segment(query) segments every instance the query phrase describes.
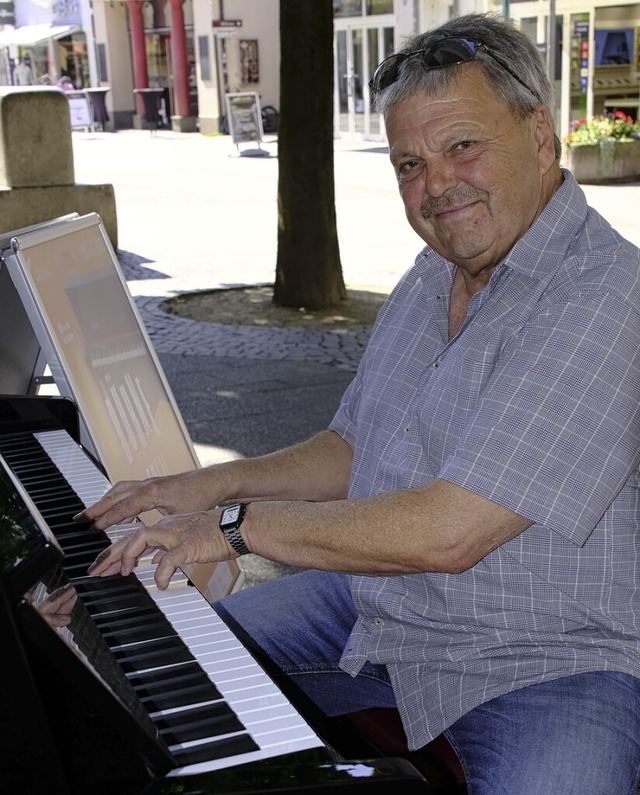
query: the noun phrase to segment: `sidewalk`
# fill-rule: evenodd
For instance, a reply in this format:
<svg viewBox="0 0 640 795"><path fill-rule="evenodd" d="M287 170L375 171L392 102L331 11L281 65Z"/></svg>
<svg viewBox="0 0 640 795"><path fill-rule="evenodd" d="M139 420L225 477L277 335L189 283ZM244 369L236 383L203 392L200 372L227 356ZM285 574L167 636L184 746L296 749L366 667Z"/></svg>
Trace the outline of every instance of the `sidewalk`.
<svg viewBox="0 0 640 795"><path fill-rule="evenodd" d="M229 136L209 137L165 131L125 131L117 133L73 133L77 182L109 182L115 185L121 248L148 259L150 268L162 273L155 279L145 279L145 294L168 295L181 291L242 283L272 282L274 276L276 247L277 142L272 138L263 145L272 157L237 157ZM345 280L352 286L367 285L391 286L409 265L422 244L405 219L385 145L368 142L350 144L336 140L335 162L338 229ZM626 236L640 246L640 226L637 210L640 185L584 186L589 202Z"/></svg>

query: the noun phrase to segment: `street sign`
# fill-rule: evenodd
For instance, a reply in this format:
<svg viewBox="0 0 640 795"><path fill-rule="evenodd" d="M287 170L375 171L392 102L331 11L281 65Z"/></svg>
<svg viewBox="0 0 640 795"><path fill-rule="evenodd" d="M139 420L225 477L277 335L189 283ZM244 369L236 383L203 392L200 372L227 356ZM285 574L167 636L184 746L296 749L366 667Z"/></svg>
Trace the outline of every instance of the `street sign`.
<svg viewBox="0 0 640 795"><path fill-rule="evenodd" d="M212 20L212 26L215 28L235 28L242 27L243 23L242 20L230 20L222 19L220 20Z"/></svg>

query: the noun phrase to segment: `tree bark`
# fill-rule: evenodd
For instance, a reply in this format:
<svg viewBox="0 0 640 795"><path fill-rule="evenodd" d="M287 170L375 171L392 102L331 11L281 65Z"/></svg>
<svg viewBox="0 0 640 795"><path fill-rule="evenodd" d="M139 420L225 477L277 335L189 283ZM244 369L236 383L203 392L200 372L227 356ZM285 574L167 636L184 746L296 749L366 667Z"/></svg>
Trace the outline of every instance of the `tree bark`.
<svg viewBox="0 0 640 795"><path fill-rule="evenodd" d="M334 306L346 298L338 241L335 204L333 117L333 0L280 0L281 63L280 68L280 109L278 133L279 176L278 181L278 248L273 302L281 306L316 309Z"/></svg>

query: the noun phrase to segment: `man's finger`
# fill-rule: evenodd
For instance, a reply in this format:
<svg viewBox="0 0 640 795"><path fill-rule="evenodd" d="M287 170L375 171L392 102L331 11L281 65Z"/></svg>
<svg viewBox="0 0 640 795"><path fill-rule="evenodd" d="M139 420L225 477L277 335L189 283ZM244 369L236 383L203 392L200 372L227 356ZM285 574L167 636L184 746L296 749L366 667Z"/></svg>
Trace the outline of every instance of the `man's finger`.
<svg viewBox="0 0 640 795"><path fill-rule="evenodd" d="M158 562L154 578L159 589L164 591L169 585L170 581L178 567L184 562L185 558L183 547L179 546L170 552L163 552L161 558L158 552L154 558L154 563L158 558Z"/></svg>

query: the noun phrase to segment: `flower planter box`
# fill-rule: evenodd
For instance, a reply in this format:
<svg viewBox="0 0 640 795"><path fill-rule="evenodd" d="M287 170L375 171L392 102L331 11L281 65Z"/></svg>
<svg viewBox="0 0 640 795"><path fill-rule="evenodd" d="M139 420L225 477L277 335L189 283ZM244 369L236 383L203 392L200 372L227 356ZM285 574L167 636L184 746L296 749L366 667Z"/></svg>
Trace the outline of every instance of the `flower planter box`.
<svg viewBox="0 0 640 795"><path fill-rule="evenodd" d="M588 183L592 184L640 180L640 140L621 141L617 140L604 140L596 144L581 144L565 145L563 152L563 165L571 171L575 179L580 183Z"/></svg>

